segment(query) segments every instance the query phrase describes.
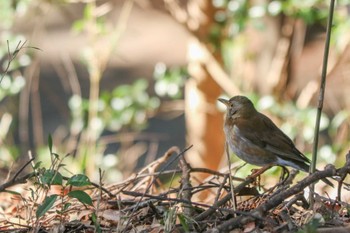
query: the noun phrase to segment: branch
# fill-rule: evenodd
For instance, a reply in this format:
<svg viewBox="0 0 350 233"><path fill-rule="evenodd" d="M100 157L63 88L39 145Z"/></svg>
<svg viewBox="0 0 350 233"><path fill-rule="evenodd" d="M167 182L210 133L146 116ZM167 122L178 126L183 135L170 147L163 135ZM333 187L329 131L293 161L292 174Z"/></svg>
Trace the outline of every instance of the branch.
<svg viewBox="0 0 350 233"><path fill-rule="evenodd" d="M279 205L285 200L293 195L297 194L304 190L308 186L324 178L334 176L341 171L348 172L350 168L348 168L345 170L339 170L337 171L333 165L327 165L324 171L317 171L304 179L297 184L286 190L276 195L269 199L263 204L258 207L248 215L241 216L231 219L216 227L206 232L226 232L236 228L241 227L250 222L255 221L258 217L258 219L263 218L266 212Z"/></svg>
<svg viewBox="0 0 350 233"><path fill-rule="evenodd" d="M33 158L32 158L24 164L15 174L12 179L5 183L1 185L0 186L0 192L2 192L6 190L8 188L12 186L17 184L26 183L28 179L34 176L35 174L35 172L33 172L23 176L23 177L18 178L19 174L35 159Z"/></svg>

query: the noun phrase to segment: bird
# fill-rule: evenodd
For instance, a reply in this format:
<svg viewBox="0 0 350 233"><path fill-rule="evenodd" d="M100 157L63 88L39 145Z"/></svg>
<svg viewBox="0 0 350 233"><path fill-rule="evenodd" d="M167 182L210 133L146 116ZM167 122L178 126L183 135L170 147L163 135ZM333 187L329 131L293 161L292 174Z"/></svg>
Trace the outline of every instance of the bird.
<svg viewBox="0 0 350 233"><path fill-rule="evenodd" d="M244 96L234 96L228 100L221 98L217 99L227 107L224 125L224 131L226 138L226 142L230 149L242 160L250 164L263 167L268 166L286 166L309 173L310 165L310 161L303 153L298 150L293 142L283 131L279 129L273 121L265 115L256 110L251 100ZM333 184L328 180L323 181L330 185Z"/></svg>

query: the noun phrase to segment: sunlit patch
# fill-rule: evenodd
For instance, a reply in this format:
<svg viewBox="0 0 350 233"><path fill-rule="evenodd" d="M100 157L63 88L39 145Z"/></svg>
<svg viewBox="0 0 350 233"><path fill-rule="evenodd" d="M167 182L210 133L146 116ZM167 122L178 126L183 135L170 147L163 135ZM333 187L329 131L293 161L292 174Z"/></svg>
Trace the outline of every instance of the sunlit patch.
<svg viewBox="0 0 350 233"><path fill-rule="evenodd" d="M194 109L199 107L200 103L199 97L197 93L192 89L190 89L188 93L188 98L187 98L190 108L194 108Z"/></svg>

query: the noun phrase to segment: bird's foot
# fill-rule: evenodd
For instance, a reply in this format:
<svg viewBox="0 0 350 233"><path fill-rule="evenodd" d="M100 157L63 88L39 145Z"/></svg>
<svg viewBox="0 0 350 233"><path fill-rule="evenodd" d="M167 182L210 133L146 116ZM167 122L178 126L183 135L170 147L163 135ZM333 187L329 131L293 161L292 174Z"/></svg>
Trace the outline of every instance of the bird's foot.
<svg viewBox="0 0 350 233"><path fill-rule="evenodd" d="M262 174L267 170L273 166L268 165L266 166L265 166L259 169L252 169L252 173L251 173L250 177L256 177Z"/></svg>
<svg viewBox="0 0 350 233"><path fill-rule="evenodd" d="M262 174L272 166L269 165L267 166L265 166L259 169L252 169L251 172L253 173L246 178L251 178L255 180L255 186L261 187L260 182L260 175Z"/></svg>
<svg viewBox="0 0 350 233"><path fill-rule="evenodd" d="M289 170L285 167L283 166L281 166L282 170L279 182L279 185L283 186L288 179L290 174Z"/></svg>

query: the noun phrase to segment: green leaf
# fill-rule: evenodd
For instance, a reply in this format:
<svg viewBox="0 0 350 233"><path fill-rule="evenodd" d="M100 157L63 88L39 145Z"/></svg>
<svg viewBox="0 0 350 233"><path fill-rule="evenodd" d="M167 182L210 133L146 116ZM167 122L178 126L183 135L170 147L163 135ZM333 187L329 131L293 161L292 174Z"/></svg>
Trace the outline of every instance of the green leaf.
<svg viewBox="0 0 350 233"><path fill-rule="evenodd" d="M31 193L31 198L34 199L35 195L35 191L31 188L29 188Z"/></svg>
<svg viewBox="0 0 350 233"><path fill-rule="evenodd" d="M78 201L82 202L80 203L86 204L92 206L93 206L92 200L90 196L86 193L83 191L79 190L75 190L68 193L68 195L69 197L78 199Z"/></svg>
<svg viewBox="0 0 350 233"><path fill-rule="evenodd" d="M55 195L47 196L45 199L42 205L39 205L37 210L36 213L36 217L39 218L45 214L54 204L58 196L59 195L53 194Z"/></svg>
<svg viewBox="0 0 350 233"><path fill-rule="evenodd" d="M72 29L76 32L82 32L85 26L85 21L83 20L76 20L73 24Z"/></svg>
<svg viewBox="0 0 350 233"><path fill-rule="evenodd" d="M39 168L41 166L42 162L43 161L40 161L36 163L35 164L33 168L35 170Z"/></svg>
<svg viewBox="0 0 350 233"><path fill-rule="evenodd" d="M56 153L51 153L51 156L52 154L55 158L56 159L58 160L59 159L59 155Z"/></svg>
<svg viewBox="0 0 350 233"><path fill-rule="evenodd" d="M59 168L66 167L68 165L61 163L63 164L59 164L58 167Z"/></svg>
<svg viewBox="0 0 350 233"><path fill-rule="evenodd" d="M178 217L180 221L180 223L182 226L185 232L189 232L189 228L186 218L183 214L178 214Z"/></svg>
<svg viewBox="0 0 350 233"><path fill-rule="evenodd" d="M91 4L87 4L84 10L84 19L87 20L92 18L93 16L93 5Z"/></svg>
<svg viewBox="0 0 350 233"><path fill-rule="evenodd" d="M22 195L18 192L10 190L4 190L4 192L6 192L10 194L15 195L21 196Z"/></svg>
<svg viewBox="0 0 350 233"><path fill-rule="evenodd" d="M96 232L101 233L102 231L102 230L98 221L97 217L95 213L92 213L92 220L96 228Z"/></svg>
<svg viewBox="0 0 350 233"><path fill-rule="evenodd" d="M133 84L133 88L135 92L136 91L137 92L146 90L146 89L148 86L148 82L144 79L140 79L136 80Z"/></svg>
<svg viewBox="0 0 350 233"><path fill-rule="evenodd" d="M46 170L42 176L41 175L40 179L42 183L42 184L47 185L61 185L63 184L63 180L62 176L59 172L52 170Z"/></svg>
<svg viewBox="0 0 350 233"><path fill-rule="evenodd" d="M71 203L65 203L62 209L63 212L67 210L71 205Z"/></svg>
<svg viewBox="0 0 350 233"><path fill-rule="evenodd" d="M84 186L91 185L91 183L88 177L82 174L79 174L75 175L68 179L67 184L68 185L76 186L79 187Z"/></svg>
<svg viewBox="0 0 350 233"><path fill-rule="evenodd" d="M52 147L53 143L52 142L52 138L51 134L49 134L48 139L48 143L50 154L52 154Z"/></svg>

